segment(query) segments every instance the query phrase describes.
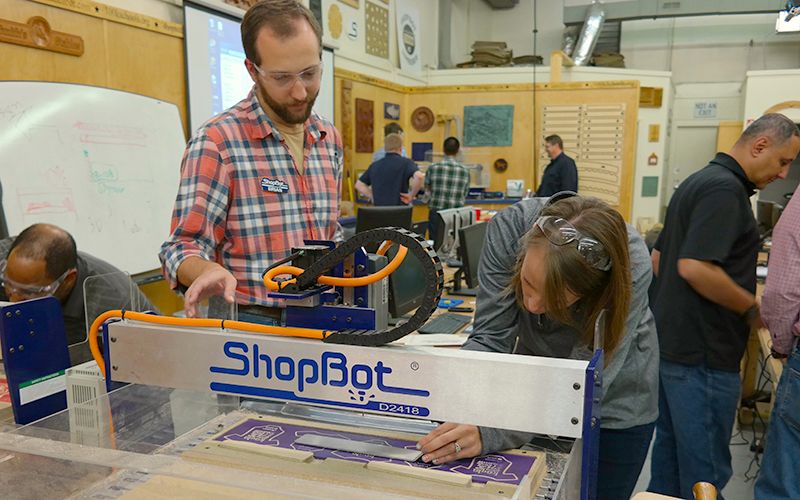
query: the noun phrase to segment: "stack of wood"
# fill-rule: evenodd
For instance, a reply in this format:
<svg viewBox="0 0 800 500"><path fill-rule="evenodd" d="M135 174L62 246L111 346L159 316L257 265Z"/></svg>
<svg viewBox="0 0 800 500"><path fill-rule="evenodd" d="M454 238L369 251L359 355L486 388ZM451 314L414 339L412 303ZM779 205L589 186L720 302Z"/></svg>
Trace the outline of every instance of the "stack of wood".
<svg viewBox="0 0 800 500"><path fill-rule="evenodd" d="M600 53L592 55L592 61L594 66L609 67L621 68L625 68L624 57L622 54L616 53Z"/></svg>
<svg viewBox="0 0 800 500"><path fill-rule="evenodd" d="M515 57L512 60L514 66L524 66L541 65L543 64L543 60L542 56L536 55L525 55L521 56Z"/></svg>
<svg viewBox="0 0 800 500"><path fill-rule="evenodd" d="M508 66L512 64L512 59L513 55L512 50L508 48L506 42L477 41L472 44L471 60L464 63L458 64L458 67L483 67Z"/></svg>

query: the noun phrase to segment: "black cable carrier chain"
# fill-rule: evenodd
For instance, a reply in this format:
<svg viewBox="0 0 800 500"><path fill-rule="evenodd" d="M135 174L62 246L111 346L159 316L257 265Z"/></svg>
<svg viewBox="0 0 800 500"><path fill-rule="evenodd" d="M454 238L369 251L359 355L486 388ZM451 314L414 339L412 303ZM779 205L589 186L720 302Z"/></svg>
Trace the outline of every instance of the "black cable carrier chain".
<svg viewBox="0 0 800 500"><path fill-rule="evenodd" d="M342 344L368 346L381 346L397 340L420 328L437 308L444 286L444 273L440 259L429 243L416 233L402 228L389 227L369 230L357 234L323 256L297 276L295 282L281 287L282 293L300 293L317 285L317 279L362 247L370 243L381 243L388 240L395 244L405 246L408 250L405 260L414 255L422 265L425 282L425 289L421 305L417 309L414 315L406 322L400 325L380 330L365 330L347 329L336 331L326 337L323 342Z"/></svg>

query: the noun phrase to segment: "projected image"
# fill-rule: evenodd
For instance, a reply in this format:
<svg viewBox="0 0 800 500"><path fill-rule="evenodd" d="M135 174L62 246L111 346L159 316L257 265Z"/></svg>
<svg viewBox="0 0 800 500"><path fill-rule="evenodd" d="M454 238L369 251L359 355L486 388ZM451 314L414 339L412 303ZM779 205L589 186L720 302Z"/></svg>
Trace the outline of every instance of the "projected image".
<svg viewBox="0 0 800 500"><path fill-rule="evenodd" d="M208 37L210 78L212 97L212 112L216 114L232 106L246 97L253 84L244 65L245 54L241 44L239 24L228 20L210 18Z"/></svg>
<svg viewBox="0 0 800 500"><path fill-rule="evenodd" d="M253 85L252 81L244 65L245 55L241 42L240 25L241 19L224 12L213 10L205 6L196 4L189 0L184 0L184 38L187 73L187 87L190 127L193 132L207 121L246 98ZM321 55L324 69L319 95L314 106L315 111L328 118L333 118L334 64L334 52L326 48Z"/></svg>

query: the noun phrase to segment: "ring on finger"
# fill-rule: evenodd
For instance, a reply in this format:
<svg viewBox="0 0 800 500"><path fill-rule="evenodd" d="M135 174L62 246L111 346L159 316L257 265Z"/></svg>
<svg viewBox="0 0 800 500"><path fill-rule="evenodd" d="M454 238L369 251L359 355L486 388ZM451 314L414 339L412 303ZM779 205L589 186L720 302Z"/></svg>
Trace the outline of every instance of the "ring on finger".
<svg viewBox="0 0 800 500"><path fill-rule="evenodd" d="M462 448L460 444L456 441L453 443L454 445L455 454L458 455L462 450Z"/></svg>

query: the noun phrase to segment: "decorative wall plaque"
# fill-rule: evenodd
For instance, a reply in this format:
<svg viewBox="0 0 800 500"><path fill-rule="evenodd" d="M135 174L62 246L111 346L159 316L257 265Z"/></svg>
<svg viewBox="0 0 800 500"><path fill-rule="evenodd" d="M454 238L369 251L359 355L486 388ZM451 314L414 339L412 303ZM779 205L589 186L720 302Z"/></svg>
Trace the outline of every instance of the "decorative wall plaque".
<svg viewBox="0 0 800 500"><path fill-rule="evenodd" d="M366 34L365 38L366 48L366 53L385 59L389 58L389 9L370 2L365 2L365 24Z"/></svg>
<svg viewBox="0 0 800 500"><path fill-rule="evenodd" d="M341 11L337 4L331 4L328 10L328 32L332 38L337 39L341 36L343 29L343 19Z"/></svg>
<svg viewBox="0 0 800 500"><path fill-rule="evenodd" d="M508 161L502 158L499 158L494 161L493 166L496 172L501 173L506 171L508 167Z"/></svg>
<svg viewBox="0 0 800 500"><path fill-rule="evenodd" d="M82 37L52 30L46 19L40 16L30 17L27 23L20 23L0 18L0 42L4 42L76 56L81 56L84 52L84 43Z"/></svg>
<svg viewBox="0 0 800 500"><path fill-rule="evenodd" d="M411 123L414 129L420 132L427 132L433 125L435 117L431 109L424 106L420 106L414 110L411 116Z"/></svg>
<svg viewBox="0 0 800 500"><path fill-rule="evenodd" d="M373 152L374 148L374 101L356 98L355 102L356 112L356 152Z"/></svg>

